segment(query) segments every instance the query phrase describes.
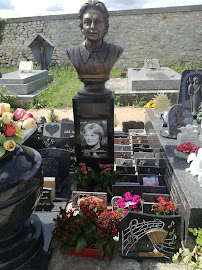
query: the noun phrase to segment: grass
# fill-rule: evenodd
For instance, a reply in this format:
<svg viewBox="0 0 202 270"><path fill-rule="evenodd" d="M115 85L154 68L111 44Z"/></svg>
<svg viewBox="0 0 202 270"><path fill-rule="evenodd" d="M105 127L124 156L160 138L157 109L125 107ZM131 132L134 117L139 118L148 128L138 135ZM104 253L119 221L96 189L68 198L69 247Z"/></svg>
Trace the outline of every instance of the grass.
<svg viewBox="0 0 202 270"><path fill-rule="evenodd" d="M30 106L33 108L57 108L72 107L72 99L77 93L79 89L83 88L83 83L80 82L77 72L73 69L63 68L51 68L48 73L53 75L53 82L49 89L42 93L37 96L33 101ZM198 69L199 67L193 64L188 64L184 66L180 66L174 65L169 67L180 74L185 70L194 69ZM110 78L115 78L119 76L120 72L127 71L120 68L117 69L113 68L110 74ZM145 100L138 99L133 102L133 106L138 107L144 106ZM17 66L12 68L1 68L1 72L6 73L18 70ZM120 106L119 102L115 102L116 106ZM120 100L115 100L118 101Z"/></svg>

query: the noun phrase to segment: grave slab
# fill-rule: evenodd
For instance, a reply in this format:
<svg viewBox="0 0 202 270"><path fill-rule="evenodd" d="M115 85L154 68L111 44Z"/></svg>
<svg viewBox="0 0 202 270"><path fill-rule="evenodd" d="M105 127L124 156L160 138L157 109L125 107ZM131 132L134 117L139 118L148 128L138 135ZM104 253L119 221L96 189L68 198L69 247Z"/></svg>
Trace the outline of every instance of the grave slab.
<svg viewBox="0 0 202 270"><path fill-rule="evenodd" d="M180 82L181 78L180 74L167 67L161 67L163 68L156 69L134 68L129 68L128 71L128 77L130 89L134 91L155 90L178 90L180 86Z"/></svg>
<svg viewBox="0 0 202 270"><path fill-rule="evenodd" d="M15 93L19 95L26 95L34 92L43 87L49 83L53 82L52 75L48 75L48 71L44 70L34 70L30 72L13 71L15 72L13 72L7 73L2 75L2 78L0 78L0 86L4 86L7 90Z"/></svg>

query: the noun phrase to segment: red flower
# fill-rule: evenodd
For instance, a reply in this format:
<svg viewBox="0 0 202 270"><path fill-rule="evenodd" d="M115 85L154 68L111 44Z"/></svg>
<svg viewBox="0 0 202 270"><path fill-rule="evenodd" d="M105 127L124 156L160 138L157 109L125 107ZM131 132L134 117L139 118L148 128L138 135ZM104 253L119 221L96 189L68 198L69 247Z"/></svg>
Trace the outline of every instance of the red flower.
<svg viewBox="0 0 202 270"><path fill-rule="evenodd" d="M161 210L160 211L165 209L163 208L165 207L161 206L157 208L159 209L157 210Z"/></svg>
<svg viewBox="0 0 202 270"><path fill-rule="evenodd" d="M4 132L6 136L13 136L15 134L16 130L15 125L11 123L10 123L6 125L4 129Z"/></svg>

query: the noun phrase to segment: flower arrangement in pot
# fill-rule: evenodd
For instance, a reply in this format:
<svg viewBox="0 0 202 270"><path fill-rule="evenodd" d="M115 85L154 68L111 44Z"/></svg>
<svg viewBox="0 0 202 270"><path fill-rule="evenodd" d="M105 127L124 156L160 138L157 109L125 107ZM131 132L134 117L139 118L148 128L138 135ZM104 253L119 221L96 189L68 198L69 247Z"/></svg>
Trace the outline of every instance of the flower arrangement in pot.
<svg viewBox="0 0 202 270"><path fill-rule="evenodd" d="M128 211L139 212L143 211L142 210L142 207L144 202L141 198L141 196L137 195L133 195L129 192L126 192L123 197L123 198L118 199L114 206L115 211L116 210L124 216Z"/></svg>
<svg viewBox="0 0 202 270"><path fill-rule="evenodd" d="M174 152L177 157L181 157L182 158L187 159L188 155L192 153L196 153L197 155L199 148L200 147L195 144L190 142L186 142L188 143L183 143L177 146L176 144L174 151Z"/></svg>
<svg viewBox="0 0 202 270"><path fill-rule="evenodd" d="M94 189L94 191L97 191L106 190L109 195L112 195L112 185L114 185L118 178L118 176L120 173L119 171L114 169L114 164L99 164L99 167L100 171L96 173L96 181L97 183Z"/></svg>
<svg viewBox="0 0 202 270"><path fill-rule="evenodd" d="M31 113L27 113L24 109L18 108L12 114L10 111L10 104L8 103L0 103L0 158L3 157L6 152L7 151L11 152L15 150L16 146L16 144L20 144L24 142L24 137L26 133L26 130L34 126L36 123Z"/></svg>
<svg viewBox="0 0 202 270"><path fill-rule="evenodd" d="M161 196L157 198L158 202L153 205L153 209L152 209L156 215L172 215L174 214L175 208L174 203L171 201L169 201L167 202L164 197Z"/></svg>
<svg viewBox="0 0 202 270"><path fill-rule="evenodd" d="M115 241L113 237L118 235L117 227L121 219L121 214L116 211L109 211L106 205L103 204L98 200L89 197L81 200L79 212L75 212L74 210L69 210L67 213L65 209L60 209L60 214L54 220L55 224L55 228L52 233L53 237L53 245L60 248L60 250L67 252L71 251L74 247L77 253L80 253L87 248L93 248L97 250L100 256L106 255L105 256L109 262L112 258Z"/></svg>
<svg viewBox="0 0 202 270"><path fill-rule="evenodd" d="M93 190L93 188L95 184L95 172L93 168L86 165L86 163L79 163L79 165L75 167L74 168L74 175L72 180L73 182L71 188L71 190L81 189L88 190Z"/></svg>

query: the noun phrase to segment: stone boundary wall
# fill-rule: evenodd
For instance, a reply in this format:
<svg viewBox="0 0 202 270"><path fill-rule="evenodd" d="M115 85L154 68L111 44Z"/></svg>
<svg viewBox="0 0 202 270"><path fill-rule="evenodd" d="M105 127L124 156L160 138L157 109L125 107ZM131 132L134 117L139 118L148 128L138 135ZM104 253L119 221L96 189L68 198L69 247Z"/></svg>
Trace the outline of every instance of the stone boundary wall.
<svg viewBox="0 0 202 270"><path fill-rule="evenodd" d="M130 10L114 11L110 11L110 23L109 32L105 38L107 41L123 47L125 51L115 65L125 68L134 67L142 67L145 58L156 58L160 59L161 66L180 65L188 63L193 63L200 66L202 59L202 30L201 26L202 18L202 5L162 8L157 8ZM51 65L54 66L66 66L70 64L65 52L68 47L81 43L83 39L78 23L78 14L68 14L66 15L57 15L29 17L7 19L7 24L4 33L4 38L0 48L0 66L7 67L18 65L20 61L25 61L32 60L36 64L31 50L28 46L38 34L42 34L47 38L55 45Z"/></svg>

